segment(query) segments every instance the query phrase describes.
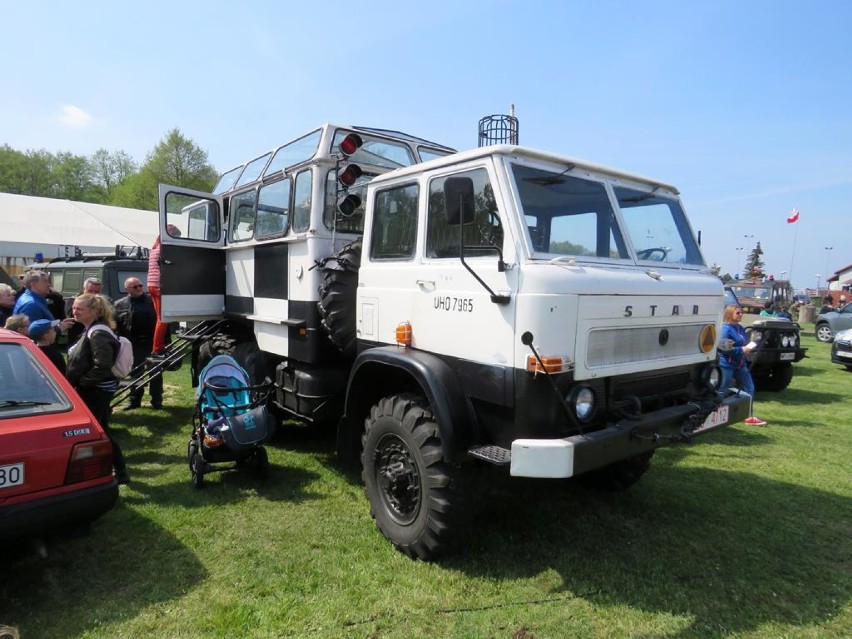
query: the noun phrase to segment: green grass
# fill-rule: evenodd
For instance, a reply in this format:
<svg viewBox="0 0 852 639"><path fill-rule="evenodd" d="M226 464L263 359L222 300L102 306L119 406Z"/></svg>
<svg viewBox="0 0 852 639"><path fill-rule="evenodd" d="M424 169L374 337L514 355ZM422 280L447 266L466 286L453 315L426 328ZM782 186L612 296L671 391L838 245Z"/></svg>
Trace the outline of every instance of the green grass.
<svg viewBox="0 0 852 639"><path fill-rule="evenodd" d="M699 444L660 450L644 480L625 494L599 495L572 484L487 477L476 494L474 517L461 553L434 564L408 560L381 537L371 520L357 470L340 466L332 455L333 435L289 424L269 449L273 473L265 483L248 471L211 475L203 492L192 488L185 457L192 401L186 370L166 374L168 411L117 412L113 420L129 460L134 484L121 489L121 502L83 537L51 541L46 561L24 549L5 549L0 570L0 623L18 627L22 638L253 637L482 638L535 639L577 637L849 637L852 626L852 487L850 431L852 374L828 362L828 347L813 340L811 324L803 340L810 350L786 392L759 394L755 412L770 423L764 429L740 425L706 436Z"/></svg>

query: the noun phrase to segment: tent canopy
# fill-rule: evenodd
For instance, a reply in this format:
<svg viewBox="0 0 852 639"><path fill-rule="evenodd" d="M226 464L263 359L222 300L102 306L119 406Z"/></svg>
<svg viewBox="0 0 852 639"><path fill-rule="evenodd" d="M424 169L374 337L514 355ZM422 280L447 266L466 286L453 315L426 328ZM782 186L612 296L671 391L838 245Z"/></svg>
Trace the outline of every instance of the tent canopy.
<svg viewBox="0 0 852 639"><path fill-rule="evenodd" d="M158 216L157 212L65 200L0 193L0 258L26 258L31 260L36 253L42 253L45 259L64 255L67 246L72 254L75 246L86 252L113 251L116 245L151 247L158 235Z"/></svg>

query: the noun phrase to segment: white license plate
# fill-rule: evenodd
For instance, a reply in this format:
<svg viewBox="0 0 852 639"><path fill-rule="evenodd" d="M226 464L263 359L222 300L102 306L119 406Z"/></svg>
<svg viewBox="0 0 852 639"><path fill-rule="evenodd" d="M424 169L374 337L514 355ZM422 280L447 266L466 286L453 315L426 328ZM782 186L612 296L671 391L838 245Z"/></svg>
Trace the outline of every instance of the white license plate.
<svg viewBox="0 0 852 639"><path fill-rule="evenodd" d="M781 361L790 360L794 360L795 358L795 353L781 353L780 355L780 359Z"/></svg>
<svg viewBox="0 0 852 639"><path fill-rule="evenodd" d="M24 463L15 463L17 464L12 464L0 466L0 489L15 486L22 485L24 482Z"/></svg>
<svg viewBox="0 0 852 639"><path fill-rule="evenodd" d="M836 353L838 357L848 358L852 358L852 352L838 351Z"/></svg>
<svg viewBox="0 0 852 639"><path fill-rule="evenodd" d="M693 433L699 433L705 430L727 423L729 418L729 406L723 405L718 408L707 417L702 425L693 431Z"/></svg>

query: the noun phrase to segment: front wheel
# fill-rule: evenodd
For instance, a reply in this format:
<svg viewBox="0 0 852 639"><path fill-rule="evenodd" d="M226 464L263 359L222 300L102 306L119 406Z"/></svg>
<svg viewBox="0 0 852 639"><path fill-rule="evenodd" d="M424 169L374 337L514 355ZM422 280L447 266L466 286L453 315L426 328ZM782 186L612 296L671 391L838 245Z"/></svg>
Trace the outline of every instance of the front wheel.
<svg viewBox="0 0 852 639"><path fill-rule="evenodd" d="M200 489L204 487L204 477L205 463L202 456L199 452L195 452L190 462L192 482L196 489Z"/></svg>
<svg viewBox="0 0 852 639"><path fill-rule="evenodd" d="M755 375L753 378L756 390L778 392L782 391L788 387L793 377L793 368L789 361L776 365L764 375Z"/></svg>
<svg viewBox="0 0 852 639"><path fill-rule="evenodd" d="M460 509L456 481L458 470L444 462L439 428L425 400L414 394L402 394L383 398L372 409L366 423L363 437L362 474L372 516L381 532L400 551L412 558L431 559L447 549L454 527L454 521Z"/></svg>
<svg viewBox="0 0 852 639"><path fill-rule="evenodd" d="M818 341L825 343L830 343L833 338L833 334L831 329L828 324L819 324L815 330L815 335Z"/></svg>

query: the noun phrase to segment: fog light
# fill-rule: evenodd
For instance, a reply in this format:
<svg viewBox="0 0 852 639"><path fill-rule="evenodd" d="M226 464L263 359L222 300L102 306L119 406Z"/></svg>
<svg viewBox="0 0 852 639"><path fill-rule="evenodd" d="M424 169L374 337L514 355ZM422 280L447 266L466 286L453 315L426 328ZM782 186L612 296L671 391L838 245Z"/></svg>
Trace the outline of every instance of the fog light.
<svg viewBox="0 0 852 639"><path fill-rule="evenodd" d="M595 395L591 388L586 387L582 387L574 391L572 402L575 414L578 420L582 422L586 422L592 417L595 406Z"/></svg>

